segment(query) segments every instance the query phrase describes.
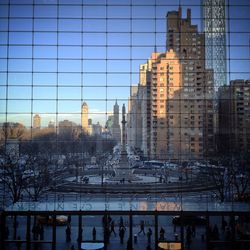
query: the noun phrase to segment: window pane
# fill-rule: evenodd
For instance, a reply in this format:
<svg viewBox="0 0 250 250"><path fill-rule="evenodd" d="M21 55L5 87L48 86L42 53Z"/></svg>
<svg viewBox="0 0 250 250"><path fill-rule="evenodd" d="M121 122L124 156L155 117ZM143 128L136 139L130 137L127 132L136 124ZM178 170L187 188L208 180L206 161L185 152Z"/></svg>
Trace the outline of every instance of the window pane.
<svg viewBox="0 0 250 250"><path fill-rule="evenodd" d="M34 80L33 84L36 85L56 85L57 83L57 77L56 73L49 73L45 72L47 73L34 73L33 76L33 82Z"/></svg>
<svg viewBox="0 0 250 250"><path fill-rule="evenodd" d="M14 72L16 73L8 73L8 85L31 85L32 83L32 73L26 73L22 72L18 73Z"/></svg>
<svg viewBox="0 0 250 250"><path fill-rule="evenodd" d="M56 99L57 97L56 92L57 94L56 87L34 87L33 90L33 99Z"/></svg>
<svg viewBox="0 0 250 250"><path fill-rule="evenodd" d="M9 57L12 58L32 58L32 47L30 46L9 46Z"/></svg>
<svg viewBox="0 0 250 250"><path fill-rule="evenodd" d="M13 19L15 18L9 20L10 24L8 25L10 25L9 30L12 31L32 31L32 19L25 18L27 19L22 18L16 19L17 18Z"/></svg>
<svg viewBox="0 0 250 250"><path fill-rule="evenodd" d="M10 16L13 17L33 17L33 10L32 5L11 5L10 10Z"/></svg>
<svg viewBox="0 0 250 250"><path fill-rule="evenodd" d="M41 59L35 59L34 61L33 59L34 71L37 72L56 72L57 70L57 61L52 59L51 60Z"/></svg>
<svg viewBox="0 0 250 250"><path fill-rule="evenodd" d="M8 99L31 99L31 87L20 87L14 86L16 87L8 87Z"/></svg>
<svg viewBox="0 0 250 250"><path fill-rule="evenodd" d="M41 18L42 17L56 17L57 15L57 6L49 6L35 5L35 9L34 13L35 17Z"/></svg>
<svg viewBox="0 0 250 250"><path fill-rule="evenodd" d="M34 46L34 58L56 58L57 56L57 47L55 46Z"/></svg>

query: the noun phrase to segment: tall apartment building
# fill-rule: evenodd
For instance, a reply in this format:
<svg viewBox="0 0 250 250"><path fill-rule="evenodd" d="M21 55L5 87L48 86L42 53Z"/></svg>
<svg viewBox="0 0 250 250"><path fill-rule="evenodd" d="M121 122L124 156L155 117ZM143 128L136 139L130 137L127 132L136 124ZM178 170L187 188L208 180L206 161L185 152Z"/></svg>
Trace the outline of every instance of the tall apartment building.
<svg viewBox="0 0 250 250"><path fill-rule="evenodd" d="M77 126L74 122L67 120L62 120L64 121L60 121L58 125L58 131L60 135L62 135L73 136L73 132L76 128Z"/></svg>
<svg viewBox="0 0 250 250"><path fill-rule="evenodd" d="M179 59L176 53L171 49L165 53L153 53L151 57L152 62L151 79L151 126L150 130L151 134L151 143L150 154L152 158L157 159L175 158L179 156L181 152L181 143L180 119L181 115L180 111L181 97L180 92L182 85L182 67Z"/></svg>
<svg viewBox="0 0 250 250"><path fill-rule="evenodd" d="M180 130L180 154L177 159L202 158L207 155L212 153L214 149L214 135L213 124L214 120L213 109L213 71L205 69L205 38L203 33L199 33L197 25L192 25L191 20L191 10L187 8L187 17L182 19L182 10L180 7L179 10L170 12L167 15L167 27L168 31L167 36L167 49L173 49L177 54L180 59L180 62L182 66L182 87L179 94L180 98L179 104L174 106L179 107L180 118L179 122ZM171 108L171 103L168 103L169 107ZM170 158L172 154L170 150Z"/></svg>
<svg viewBox="0 0 250 250"><path fill-rule="evenodd" d="M141 91L139 91L139 86L131 86L130 89L130 96L128 102L127 124L127 143L131 146L136 148L140 148L141 147L142 139L142 117L141 112L142 114L141 107L142 107L141 103L141 99L140 95Z"/></svg>
<svg viewBox="0 0 250 250"><path fill-rule="evenodd" d="M145 157L150 158L151 158L150 154L151 142L151 125L150 127L151 121L151 76L152 62L150 58L147 62L148 63L142 64L140 65L139 82L138 97L141 101L141 113L138 115L141 115L141 149L144 154Z"/></svg>
<svg viewBox="0 0 250 250"><path fill-rule="evenodd" d="M116 102L113 108L113 117L112 132L112 136L115 141L119 143L121 142L121 128L119 122L119 106L117 102L117 99Z"/></svg>
<svg viewBox="0 0 250 250"><path fill-rule="evenodd" d="M139 86L145 86L142 89L142 105L141 109L142 117L142 142L141 147L145 154L151 158L178 160L198 159L212 153L214 149L213 118L214 120L213 107L213 70L205 70L205 61L204 34L198 32L197 26L191 24L191 10L187 9L187 18L182 18L182 11L180 7L178 11L172 11L167 14L167 52L163 53L152 53L152 55L145 65L140 65L140 82ZM141 96L137 93L137 97ZM140 87L138 91L140 94Z"/></svg>
<svg viewBox="0 0 250 250"><path fill-rule="evenodd" d="M41 117L37 114L36 113L33 117L33 129L40 129L41 127Z"/></svg>
<svg viewBox="0 0 250 250"><path fill-rule="evenodd" d="M214 87L217 92L219 87L227 84L227 71L226 48L226 7L225 0L202 0L202 27L205 34L205 49L206 69L213 69L214 73Z"/></svg>
<svg viewBox="0 0 250 250"><path fill-rule="evenodd" d="M219 88L219 125L219 146L220 152L224 154L241 153L250 153L250 130L249 132L250 124L250 79L246 80L239 79L231 81L229 86L223 86Z"/></svg>
<svg viewBox="0 0 250 250"><path fill-rule="evenodd" d="M86 133L90 132L89 131L88 117L89 109L88 111L88 106L86 102L83 102L82 106L81 107L81 122L82 130Z"/></svg>

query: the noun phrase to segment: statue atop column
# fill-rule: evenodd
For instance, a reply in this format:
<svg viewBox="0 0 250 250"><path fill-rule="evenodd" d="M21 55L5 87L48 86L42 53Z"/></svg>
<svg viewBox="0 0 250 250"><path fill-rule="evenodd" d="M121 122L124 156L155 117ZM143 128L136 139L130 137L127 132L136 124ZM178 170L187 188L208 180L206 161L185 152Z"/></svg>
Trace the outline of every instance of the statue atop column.
<svg viewBox="0 0 250 250"><path fill-rule="evenodd" d="M122 125L122 151L126 150L125 149L126 141L126 133L125 129L126 123L126 117L125 119L126 115L126 111L125 104L123 104L122 111L122 123L121 121Z"/></svg>

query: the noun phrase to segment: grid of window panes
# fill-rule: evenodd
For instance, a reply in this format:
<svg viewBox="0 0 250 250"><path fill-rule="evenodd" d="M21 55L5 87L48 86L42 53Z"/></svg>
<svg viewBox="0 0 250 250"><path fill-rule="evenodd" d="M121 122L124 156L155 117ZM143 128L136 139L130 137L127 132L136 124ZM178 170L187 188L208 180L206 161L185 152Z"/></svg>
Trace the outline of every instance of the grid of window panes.
<svg viewBox="0 0 250 250"><path fill-rule="evenodd" d="M225 30L223 44L219 44L216 50L223 50L226 55L224 62L227 67L223 72L216 72L219 68L205 68L205 38L202 33L205 20L202 14L204 6L216 9L216 3L207 6L200 0L182 0L178 1L160 0L0 0L0 112L1 134L1 155L13 154L21 157L32 154L49 157L51 161L58 159L52 164L55 171L51 171L53 181L52 186L56 187L61 166L71 168L68 173L78 184L79 167L86 166L97 157L97 165L113 155L113 146L122 142L114 136L115 130L123 134L121 121L122 105L126 105L126 144L137 154L141 162L152 160L160 161L167 166L174 165L173 171L177 171L171 180L166 179L165 169L161 174L156 168L151 172L153 183L172 181L179 178L177 185L183 186L182 178L190 180L197 175L195 167L208 166L213 159L215 165L220 166L220 160L227 157L230 166L236 166L232 159L237 153L238 148L245 163L250 150L249 125L249 76L249 38L250 30L249 22L250 4L245 0L218 1L225 5L217 11L225 11ZM224 91L214 86L213 78L215 73L222 74L231 88ZM188 9L191 9L191 27L194 36L184 38L190 31L184 27L189 18ZM118 102L120 123L114 125L113 107ZM180 30L168 29L178 17ZM228 117L235 117L237 124L227 124ZM207 36L217 36L216 28L221 32L220 27L216 27ZM98 184L103 184L103 176L97 175ZM113 169L107 163L100 171ZM167 16L176 12L177 16L167 20ZM84 102L88 108L87 113L82 111ZM231 80L244 79L232 85ZM4 186L4 201L8 188ZM172 62L179 67L173 71ZM245 172L238 173L245 179ZM210 42L207 46L217 46ZM220 94L222 102L217 101ZM142 70L142 65L146 67L146 71ZM196 73L200 70L201 77ZM228 104L230 99L234 104Z"/></svg>

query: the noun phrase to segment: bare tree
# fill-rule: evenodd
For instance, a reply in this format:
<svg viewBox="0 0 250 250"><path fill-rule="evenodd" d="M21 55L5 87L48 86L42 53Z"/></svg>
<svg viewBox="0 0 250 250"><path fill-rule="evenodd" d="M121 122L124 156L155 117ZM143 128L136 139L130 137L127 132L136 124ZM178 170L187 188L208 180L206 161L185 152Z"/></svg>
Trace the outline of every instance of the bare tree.
<svg viewBox="0 0 250 250"><path fill-rule="evenodd" d="M21 197L25 185L25 181L24 170L23 172L25 162L18 157L12 155L8 155L6 154L0 164L1 164L1 168L3 173L1 174L0 179L1 181L4 185L9 191L10 197L13 203L15 203L19 201Z"/></svg>
<svg viewBox="0 0 250 250"><path fill-rule="evenodd" d="M29 195L30 198L34 201L38 201L42 194L43 194L48 190L50 182L49 169L49 167L50 163L49 158L43 158L40 156L33 156L26 166L26 171L28 171L28 175L26 179L25 180L26 184L25 186L25 190Z"/></svg>
<svg viewBox="0 0 250 250"><path fill-rule="evenodd" d="M244 196L247 190L249 190L250 180L250 172L249 167L241 167L239 168L235 166L230 170L230 174L232 178L232 182L235 189L236 195L238 200L241 200Z"/></svg>
<svg viewBox="0 0 250 250"><path fill-rule="evenodd" d="M4 140L11 139L21 139L25 131L25 127L22 124L18 123L14 123L4 122L1 128L1 138L6 139Z"/></svg>
<svg viewBox="0 0 250 250"><path fill-rule="evenodd" d="M221 167L210 167L208 172L208 176L215 186L215 193L222 203L223 201L224 203L226 196L226 195L230 190L231 181L231 177L228 172L228 170Z"/></svg>

